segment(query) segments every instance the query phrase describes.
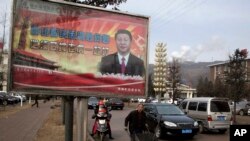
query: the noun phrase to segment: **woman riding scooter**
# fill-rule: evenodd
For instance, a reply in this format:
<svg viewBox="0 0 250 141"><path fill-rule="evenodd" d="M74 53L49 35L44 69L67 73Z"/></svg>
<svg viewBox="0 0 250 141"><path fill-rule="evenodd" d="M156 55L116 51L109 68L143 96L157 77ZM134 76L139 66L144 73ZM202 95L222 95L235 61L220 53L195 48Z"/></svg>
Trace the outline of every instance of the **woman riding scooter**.
<svg viewBox="0 0 250 141"><path fill-rule="evenodd" d="M102 116L106 115L107 117L106 116L107 125L108 129L109 139L115 139L112 137L110 125L110 120L112 115L107 111L109 111L107 105L104 105L106 104L102 101L104 100L100 100L97 106L95 107L93 117L92 115L92 119L95 119L95 122L92 129L92 133L91 136L95 135L97 131L98 124L98 120L101 116L103 118Z"/></svg>

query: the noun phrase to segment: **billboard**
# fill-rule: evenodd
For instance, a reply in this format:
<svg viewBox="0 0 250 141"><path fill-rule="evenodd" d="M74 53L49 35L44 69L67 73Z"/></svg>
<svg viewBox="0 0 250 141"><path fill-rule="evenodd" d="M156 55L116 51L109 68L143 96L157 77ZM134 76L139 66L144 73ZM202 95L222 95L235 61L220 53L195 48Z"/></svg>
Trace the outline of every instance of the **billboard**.
<svg viewBox="0 0 250 141"><path fill-rule="evenodd" d="M126 96L144 96L145 92L147 59L148 35L148 30L149 18L147 17L106 10L82 5L63 2L32 0L16 0L14 5L13 16L12 42L11 51L10 80L9 91L15 91L32 93L55 94L64 94L68 95L75 94L79 95Z"/></svg>

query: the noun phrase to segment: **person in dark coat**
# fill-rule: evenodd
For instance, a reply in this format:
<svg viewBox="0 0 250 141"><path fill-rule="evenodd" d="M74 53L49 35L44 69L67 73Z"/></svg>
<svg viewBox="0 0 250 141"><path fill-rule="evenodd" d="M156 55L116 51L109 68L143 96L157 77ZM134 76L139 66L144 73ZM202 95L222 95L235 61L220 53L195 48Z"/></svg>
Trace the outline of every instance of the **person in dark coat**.
<svg viewBox="0 0 250 141"><path fill-rule="evenodd" d="M35 104L38 109L39 105L38 100L38 95L35 96L35 101L32 105L32 108Z"/></svg>
<svg viewBox="0 0 250 141"><path fill-rule="evenodd" d="M146 129L146 115L144 111L143 110L144 107L142 103L138 104L137 109L133 111L131 111L125 119L125 129L126 131L129 124L129 132L131 137L131 141L135 141L135 134L142 134Z"/></svg>
<svg viewBox="0 0 250 141"><path fill-rule="evenodd" d="M127 30L121 29L117 31L115 35L115 39L117 50L117 52L113 54L111 54L107 56L102 57L100 65L100 72L103 74L121 74L133 76L143 76L145 72L144 61L134 55L130 52L132 41L133 41L131 33Z"/></svg>

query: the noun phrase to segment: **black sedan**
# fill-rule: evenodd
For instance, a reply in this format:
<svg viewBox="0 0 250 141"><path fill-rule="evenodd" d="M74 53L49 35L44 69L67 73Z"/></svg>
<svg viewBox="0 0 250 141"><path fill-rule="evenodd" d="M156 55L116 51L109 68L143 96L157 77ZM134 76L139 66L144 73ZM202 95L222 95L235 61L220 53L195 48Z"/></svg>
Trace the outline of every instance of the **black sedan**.
<svg viewBox="0 0 250 141"><path fill-rule="evenodd" d="M111 109L119 109L123 110L124 106L124 103L121 99L117 98L110 98L108 101L108 102L110 105L108 106L111 106Z"/></svg>
<svg viewBox="0 0 250 141"><path fill-rule="evenodd" d="M144 105L144 110L146 114L147 119L146 121L149 127L149 130L153 132L157 138L162 138L166 136L182 136L191 138L195 135L196 135L199 130L197 122L191 118L187 116L176 106L171 104L165 103L147 103L145 104Z"/></svg>

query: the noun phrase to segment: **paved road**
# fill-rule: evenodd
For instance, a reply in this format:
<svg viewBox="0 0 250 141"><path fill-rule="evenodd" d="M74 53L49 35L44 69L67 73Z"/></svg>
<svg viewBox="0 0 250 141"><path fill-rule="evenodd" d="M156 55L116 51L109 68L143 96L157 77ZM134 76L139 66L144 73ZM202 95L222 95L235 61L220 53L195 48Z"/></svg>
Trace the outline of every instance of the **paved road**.
<svg viewBox="0 0 250 141"><path fill-rule="evenodd" d="M50 111L51 102L41 103L40 101L39 105L39 109L35 107L22 110L14 114L4 118L0 118L0 141L33 141L35 137L37 132L47 118Z"/></svg>
<svg viewBox="0 0 250 141"><path fill-rule="evenodd" d="M220 134L217 132L210 132L203 134L199 134L195 136L194 137L193 139L177 138L178 137L171 138L160 140L161 141L167 141L165 140L172 141L178 141L182 140L189 141L229 141L229 133L228 131L224 134Z"/></svg>
<svg viewBox="0 0 250 141"><path fill-rule="evenodd" d="M111 113L113 115L111 121L111 126L113 134L113 136L115 139L111 141L129 141L129 137L127 133L127 132L124 131L124 120L125 118L132 109L127 109L129 108L125 107L124 110L112 110ZM187 139L176 138L176 137L171 139L171 138L160 140L161 141L167 141L165 140L172 141L178 140L193 141L229 141L229 130L224 134L220 134L216 132L208 132L204 134L197 134L194 138L189 140ZM241 116L237 115L236 120L237 120L237 124L246 124L250 125L250 116ZM93 113L93 110L89 110L89 130L91 131L93 124L94 121L91 117ZM98 139L99 138L95 137L96 141L98 141ZM108 141L108 138L107 139Z"/></svg>
<svg viewBox="0 0 250 141"><path fill-rule="evenodd" d="M112 110L111 112L113 116L112 115L111 123L111 127L113 132L113 136L115 139L111 141L129 141L129 137L127 133L124 130L124 120L127 115L132 109L125 108L124 110ZM216 132L210 132L203 134L199 134L195 136L194 137L193 139L189 140L175 137L173 138L163 139L159 141L167 141L165 140L172 141L182 140L189 141L229 141L229 133L228 131L224 134L220 134ZM93 110L89 110L89 130L91 130L94 121L95 120L91 119L92 113L93 115ZM245 116L243 117L239 117L238 119L246 118L245 119L245 120L249 119L250 122L250 116ZM96 141L98 141L98 139L99 138L95 137ZM107 139L108 141L108 138Z"/></svg>
<svg viewBox="0 0 250 141"><path fill-rule="evenodd" d="M4 118L0 118L0 141L33 141L35 137L37 132L47 118L50 111L50 107L51 103L47 102L48 103L42 103L38 105L41 107L37 108L35 107L26 109L9 116ZM112 110L111 112L113 116L111 120L111 127L113 132L113 136L115 139L111 141L129 141L129 137L128 133L124 131L124 120L127 115L132 109L125 108L124 110ZM199 134L192 139L192 141L229 141L229 136L227 131L226 134L211 133L203 134ZM239 121L246 124L246 123L250 124L250 116L246 116L240 117L237 116L238 121ZM94 121L91 117L93 113L93 110L89 110L89 130L91 131L92 126ZM170 140L178 140L176 139L167 139ZM94 138L98 141L96 137Z"/></svg>
<svg viewBox="0 0 250 141"><path fill-rule="evenodd" d="M115 138L111 141L129 141L130 139L128 134L124 129L124 120L127 115L131 109L125 108L123 109L125 110L112 110L111 113L113 115L111 121L110 125L111 123L112 136ZM89 131L93 130L92 129L93 123L94 123L94 119L91 119L91 117L93 114L93 110L89 110L88 117L89 115ZM94 136L94 139L98 141L98 137L96 136ZM108 140L108 135L107 138L106 136L107 140Z"/></svg>

